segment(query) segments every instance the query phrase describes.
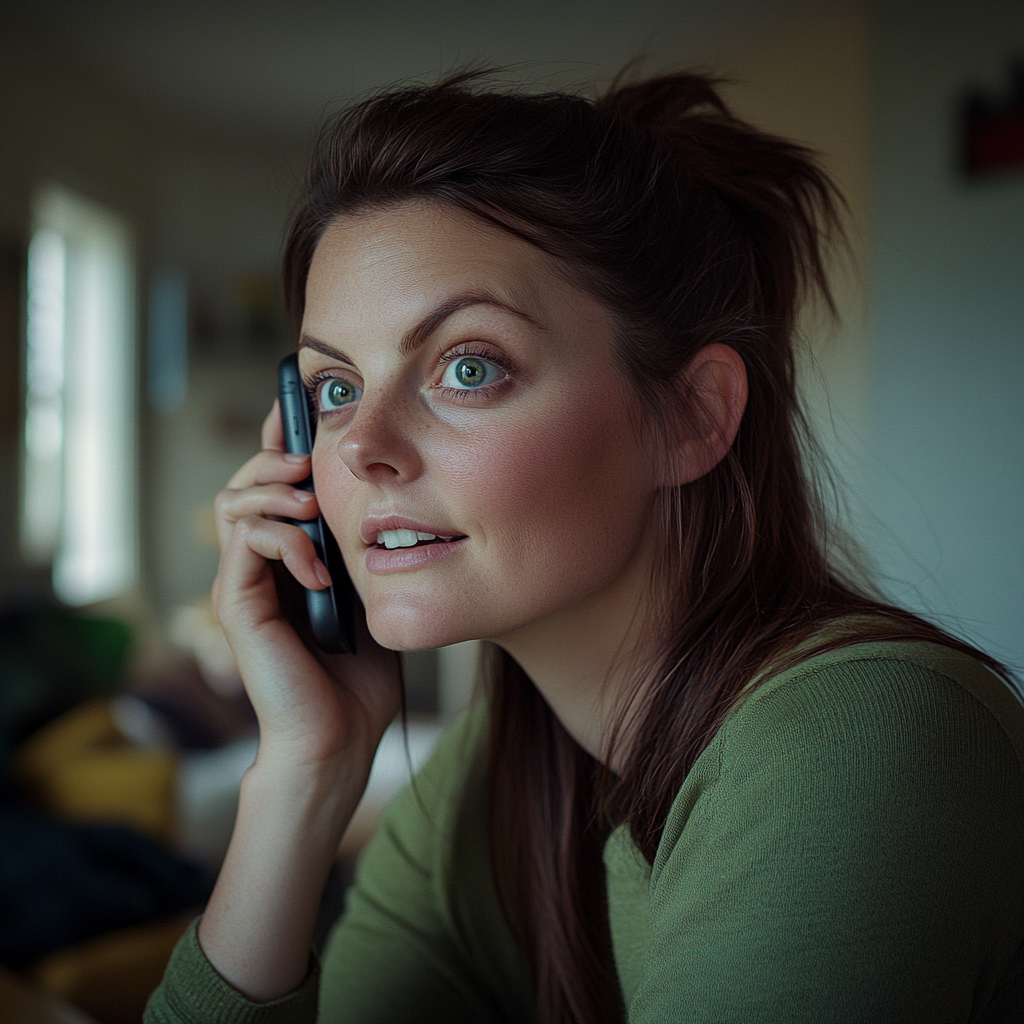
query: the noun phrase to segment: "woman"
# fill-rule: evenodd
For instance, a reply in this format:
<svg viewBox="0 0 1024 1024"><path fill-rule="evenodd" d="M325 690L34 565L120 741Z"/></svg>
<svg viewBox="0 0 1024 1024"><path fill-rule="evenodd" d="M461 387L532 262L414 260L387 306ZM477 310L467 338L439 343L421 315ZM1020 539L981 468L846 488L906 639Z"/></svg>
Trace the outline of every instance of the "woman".
<svg viewBox="0 0 1024 1024"><path fill-rule="evenodd" d="M708 78L683 73L615 87L600 100L479 92L474 75L377 97L340 116L323 135L285 253L286 301L301 326L299 361L320 415L312 462L317 498L294 489L311 467L284 452L276 408L264 426L264 450L238 472L216 504L223 556L214 590L218 611L261 722L260 756L244 782L232 846L206 914L181 943L148 1019L311 1020L340 1021L1005 1020L1024 1008L1023 713L994 661L874 596L830 564L829 533L804 469L794 370L795 320L813 290L828 299L823 248L836 233L836 192L808 152L732 118ZM475 637L490 641L489 688L383 820L319 968L307 954L318 903L334 850L361 795L378 740L401 704L397 650L436 647ZM324 514L367 612L358 656L319 657L304 646L277 602L275 562L310 589L330 581L294 520Z"/></svg>

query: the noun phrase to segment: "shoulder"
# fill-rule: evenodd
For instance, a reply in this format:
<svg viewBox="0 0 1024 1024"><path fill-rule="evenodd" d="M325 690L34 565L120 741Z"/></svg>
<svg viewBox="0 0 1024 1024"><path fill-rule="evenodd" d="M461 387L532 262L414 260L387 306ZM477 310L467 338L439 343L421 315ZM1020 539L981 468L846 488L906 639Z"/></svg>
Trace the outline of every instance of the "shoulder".
<svg viewBox="0 0 1024 1024"><path fill-rule="evenodd" d="M1024 706L1015 690L978 661L959 651L932 643L891 641L856 644L810 658L764 682L738 704L715 740L724 769L738 770L754 752L762 765L818 767L826 775L840 770L848 782L900 770L906 782L921 774L975 771L982 775L996 770L1020 777L1024 770Z"/></svg>
<svg viewBox="0 0 1024 1024"><path fill-rule="evenodd" d="M409 784L398 793L382 814L378 828L378 838L363 857L364 862L382 858L399 858L432 874L436 873L442 861L450 855L453 837L459 832L460 821L480 799L485 771L485 747L489 716L486 701L477 702L448 728L426 762Z"/></svg>
<svg viewBox="0 0 1024 1024"><path fill-rule="evenodd" d="M482 762L489 724L489 708L486 701L479 699L448 727L424 765L416 774L414 783L402 791L389 807L388 817L406 817L403 807L410 802L422 810L424 806L441 808L449 805L452 799L462 792L470 777L479 771Z"/></svg>
<svg viewBox="0 0 1024 1024"><path fill-rule="evenodd" d="M1024 770L1024 706L1020 694L978 661L964 653L934 643L889 641L855 644L811 658L767 680L739 703L715 741L734 754L749 740L770 751L788 738L804 737L852 756L861 748L912 752L926 750L938 757L952 744L959 749L971 741L1011 751L1019 769Z"/></svg>
<svg viewBox="0 0 1024 1024"><path fill-rule="evenodd" d="M978 818L986 835L1005 826L1018 831L1024 808L1024 709L1014 691L984 666L964 654L935 644L891 641L853 645L809 659L759 685L738 704L692 770L672 807L654 867L655 878L685 831L692 835L695 826L712 830L722 814L737 828L742 822L772 831L779 838L803 834L835 837L850 830L912 846L953 818L961 825ZM913 832L916 820L924 831Z"/></svg>
<svg viewBox="0 0 1024 1024"><path fill-rule="evenodd" d="M944 1011L967 1020L972 1002L1005 990L1022 942L1021 902L1024 898L1024 775L1021 740L1024 712L1006 685L974 660L932 644L888 643L853 646L805 661L748 693L689 773L671 809L649 880L652 945L634 1019L663 1019L654 1011L678 995L676 978L693 978L695 1005L728 1006L740 996L765 1000L760 1017L750 1005L736 1019L946 1019Z"/></svg>

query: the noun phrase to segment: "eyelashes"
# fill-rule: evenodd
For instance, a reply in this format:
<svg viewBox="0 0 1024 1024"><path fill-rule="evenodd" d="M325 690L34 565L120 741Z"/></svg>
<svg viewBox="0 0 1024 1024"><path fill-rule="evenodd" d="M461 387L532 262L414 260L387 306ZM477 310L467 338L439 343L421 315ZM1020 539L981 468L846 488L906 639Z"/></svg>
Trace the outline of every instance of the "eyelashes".
<svg viewBox="0 0 1024 1024"><path fill-rule="evenodd" d="M345 380L330 371L321 371L309 376L303 375L302 379L309 404L318 414L321 412L319 400L319 391L322 384L327 380Z"/></svg>
<svg viewBox="0 0 1024 1024"><path fill-rule="evenodd" d="M474 387L458 388L440 383L432 386L448 397L458 401L466 401L469 396L490 396L505 388L513 378L513 365L503 354L492 352L488 349L470 343L458 346L447 352L438 352L438 364L443 368L442 381L448 374L447 366L457 366L458 361L463 359L477 361L499 368L503 375L501 379Z"/></svg>

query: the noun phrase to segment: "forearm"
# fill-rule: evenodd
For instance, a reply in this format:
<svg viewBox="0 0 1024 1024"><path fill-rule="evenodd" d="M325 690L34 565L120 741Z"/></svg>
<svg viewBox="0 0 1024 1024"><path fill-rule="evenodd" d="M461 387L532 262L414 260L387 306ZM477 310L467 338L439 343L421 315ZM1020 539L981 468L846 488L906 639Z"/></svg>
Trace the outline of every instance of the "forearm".
<svg viewBox="0 0 1024 1024"><path fill-rule="evenodd" d="M248 998L261 1003L276 998L300 986L307 972L310 943L323 888L337 846L365 785L367 771L340 767L281 771L267 759L258 760L243 781L234 832L228 853L198 932L202 950L221 976Z"/></svg>

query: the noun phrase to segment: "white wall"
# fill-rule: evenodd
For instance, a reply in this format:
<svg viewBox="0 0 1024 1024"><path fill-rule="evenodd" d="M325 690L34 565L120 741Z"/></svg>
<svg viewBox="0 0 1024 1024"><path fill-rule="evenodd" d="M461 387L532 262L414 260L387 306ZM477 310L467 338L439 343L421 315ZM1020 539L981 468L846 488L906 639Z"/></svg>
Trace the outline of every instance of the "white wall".
<svg viewBox="0 0 1024 1024"><path fill-rule="evenodd" d="M960 629L999 657L1024 665L1024 175L969 183L957 172L957 105L965 89L975 83L1005 90L1008 58L1024 55L1024 6L1016 0L885 0L876 5L874 226L871 504L876 518L869 535L877 568L894 579L888 590L898 599Z"/></svg>

